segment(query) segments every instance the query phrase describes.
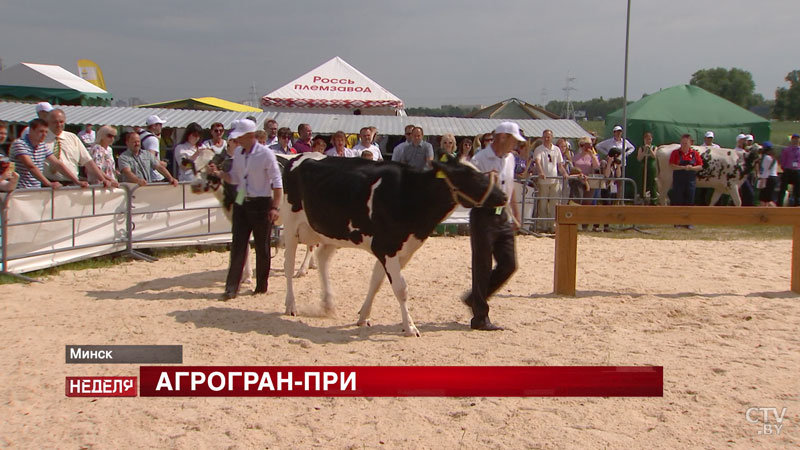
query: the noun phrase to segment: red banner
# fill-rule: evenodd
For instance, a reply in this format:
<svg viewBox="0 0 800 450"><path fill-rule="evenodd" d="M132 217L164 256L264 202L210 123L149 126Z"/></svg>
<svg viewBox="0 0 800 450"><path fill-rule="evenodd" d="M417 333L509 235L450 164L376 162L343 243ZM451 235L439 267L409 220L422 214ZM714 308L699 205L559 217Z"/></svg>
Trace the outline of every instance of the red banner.
<svg viewBox="0 0 800 450"><path fill-rule="evenodd" d="M136 377L118 376L120 377L108 376L86 376L82 377L66 377L66 397L136 397L137 393L136 386Z"/></svg>
<svg viewBox="0 0 800 450"><path fill-rule="evenodd" d="M288 397L296 396L303 397L470 397L475 396L498 397L663 397L663 366L550 366L540 367L518 366L361 366L229 367L197 366L175 367L141 366L140 371L141 397L210 396L233 397L241 396Z"/></svg>

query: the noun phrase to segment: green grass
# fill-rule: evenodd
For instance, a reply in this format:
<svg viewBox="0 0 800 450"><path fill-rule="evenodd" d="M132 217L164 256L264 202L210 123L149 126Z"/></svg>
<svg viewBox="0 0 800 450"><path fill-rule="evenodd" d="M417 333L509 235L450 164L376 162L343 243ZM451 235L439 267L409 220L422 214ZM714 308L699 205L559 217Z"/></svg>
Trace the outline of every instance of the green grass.
<svg viewBox="0 0 800 450"><path fill-rule="evenodd" d="M592 131L596 132L599 140L604 138L605 129L605 125L604 121L578 121L579 125L587 131L591 132Z"/></svg>
<svg viewBox="0 0 800 450"><path fill-rule="evenodd" d="M796 133L800 134L800 123L791 121L771 121L771 134L769 140L776 146L785 146L789 144L789 138L792 134Z"/></svg>
<svg viewBox="0 0 800 450"><path fill-rule="evenodd" d="M56 275L63 271L105 268L112 267L131 260L131 258L120 253L118 253L65 264L54 267L26 273L23 275L38 280L50 276ZM228 252L224 246L193 246L189 247L166 248L160 249L142 249L137 251L157 258L168 257L178 255L185 255L189 256L200 253L215 252ZM0 285L14 283L24 283L25 281L12 276L0 274Z"/></svg>

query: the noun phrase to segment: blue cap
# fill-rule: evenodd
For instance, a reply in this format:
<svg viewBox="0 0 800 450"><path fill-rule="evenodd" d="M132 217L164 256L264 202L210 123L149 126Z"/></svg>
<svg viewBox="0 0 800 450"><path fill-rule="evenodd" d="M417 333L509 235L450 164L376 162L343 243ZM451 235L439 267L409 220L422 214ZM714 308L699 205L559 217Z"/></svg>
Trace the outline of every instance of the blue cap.
<svg viewBox="0 0 800 450"><path fill-rule="evenodd" d="M800 138L800 135L796 134L794 134L790 137L795 138Z"/></svg>
<svg viewBox="0 0 800 450"><path fill-rule="evenodd" d="M771 142L769 141L765 141L762 143L762 147L768 148L772 148L773 146Z"/></svg>

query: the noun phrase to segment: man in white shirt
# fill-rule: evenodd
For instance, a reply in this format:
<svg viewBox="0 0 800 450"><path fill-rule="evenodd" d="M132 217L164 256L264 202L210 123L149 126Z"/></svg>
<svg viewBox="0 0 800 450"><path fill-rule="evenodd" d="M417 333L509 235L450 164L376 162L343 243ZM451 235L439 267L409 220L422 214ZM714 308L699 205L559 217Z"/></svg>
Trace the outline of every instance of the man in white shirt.
<svg viewBox="0 0 800 450"><path fill-rule="evenodd" d="M65 131L66 116L62 109L53 109L48 116L48 126L49 130L45 139L45 143L47 147L60 162L77 178L79 173L79 168L84 167L89 181L93 183L102 183L104 187L118 187L119 185L117 181L106 176L97 166L80 138L73 133ZM45 169L45 175L49 180L56 181L65 186L73 183L72 177L67 177L56 168L48 165Z"/></svg>
<svg viewBox="0 0 800 450"><path fill-rule="evenodd" d="M555 206L561 198L561 192L563 184L562 180L557 178L560 174L565 180L569 176L566 171L563 156L559 147L553 144L553 132L547 128L542 135L543 143L534 150L533 158L539 173L539 178L537 182L538 212L537 217L541 219L539 228L546 232L554 233Z"/></svg>
<svg viewBox="0 0 800 450"><path fill-rule="evenodd" d="M596 149L600 152L602 157L606 157L611 148L617 148L625 155L625 159L636 149L630 141L626 140L623 142L622 136L623 130L622 126L617 125L612 128L613 137L600 142L596 145Z"/></svg>
<svg viewBox="0 0 800 450"><path fill-rule="evenodd" d="M377 145L373 143L373 134L370 127L365 127L360 129L360 142L354 146L352 150L358 151L359 155L365 151L371 152L372 156L371 160L378 161L384 160L383 159L381 152Z"/></svg>
<svg viewBox="0 0 800 450"><path fill-rule="evenodd" d="M209 165L210 173L216 173L226 182L237 186L237 195L233 206L231 258L226 283L225 292L221 299L225 301L237 297L244 266L246 254L251 233L254 237L256 254L256 285L253 295L267 292L270 267L269 240L273 223L279 218L279 208L283 194L281 173L274 153L265 146L257 142L255 137L256 127L255 123L247 118L238 122L230 134L230 139L237 139L239 146L234 151L233 161L229 172L219 172L214 164Z"/></svg>
<svg viewBox="0 0 800 450"><path fill-rule="evenodd" d="M472 252L472 290L462 299L472 310L471 329L490 331L503 330L499 326L492 324L489 318L488 298L500 288L517 269L514 234L516 226L512 224L509 209L518 223L519 215L514 197L514 156L510 153L518 144L525 141L520 132L518 124L511 122L502 122L495 130L493 143L475 154L470 162L481 172L490 173L497 177L497 185L506 195L508 200L505 207L495 208L472 208L470 212L470 240ZM496 267L492 268L492 257L497 261Z"/></svg>
<svg viewBox="0 0 800 450"><path fill-rule="evenodd" d="M93 129L91 124L85 124L84 129L77 133L77 135L81 140L88 149L95 143L96 137L96 133Z"/></svg>
<svg viewBox="0 0 800 450"><path fill-rule="evenodd" d="M709 148L719 148L721 147L717 144L713 142L715 136L714 132L709 130L705 134L704 139L704 143L703 145Z"/></svg>
<svg viewBox="0 0 800 450"><path fill-rule="evenodd" d="M146 118L146 129L140 133L141 145L141 149L151 152L155 158L155 160L161 162L160 153L160 142L163 125L167 122L156 115L151 115ZM158 182L162 181L166 178L158 171L154 170L152 174L152 182Z"/></svg>

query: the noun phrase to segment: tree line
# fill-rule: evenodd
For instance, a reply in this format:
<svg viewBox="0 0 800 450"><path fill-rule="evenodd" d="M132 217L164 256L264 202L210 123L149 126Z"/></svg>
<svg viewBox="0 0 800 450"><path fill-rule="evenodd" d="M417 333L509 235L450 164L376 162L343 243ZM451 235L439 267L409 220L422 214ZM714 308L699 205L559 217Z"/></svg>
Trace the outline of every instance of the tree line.
<svg viewBox="0 0 800 450"><path fill-rule="evenodd" d="M761 94L755 93L755 85L751 73L743 69L718 67L698 70L691 77L689 83L702 88L766 118L782 120L800 120L800 70L794 70L784 77L789 86L777 88L774 100L767 100ZM572 102L573 110L585 112L585 117L590 120L603 120L606 115L622 107L623 97L606 99L600 97L589 100ZM439 108L411 108L405 109L409 116L464 117L477 110L477 106L444 105ZM552 100L545 105L545 109L564 117L567 109L567 103L562 100Z"/></svg>

